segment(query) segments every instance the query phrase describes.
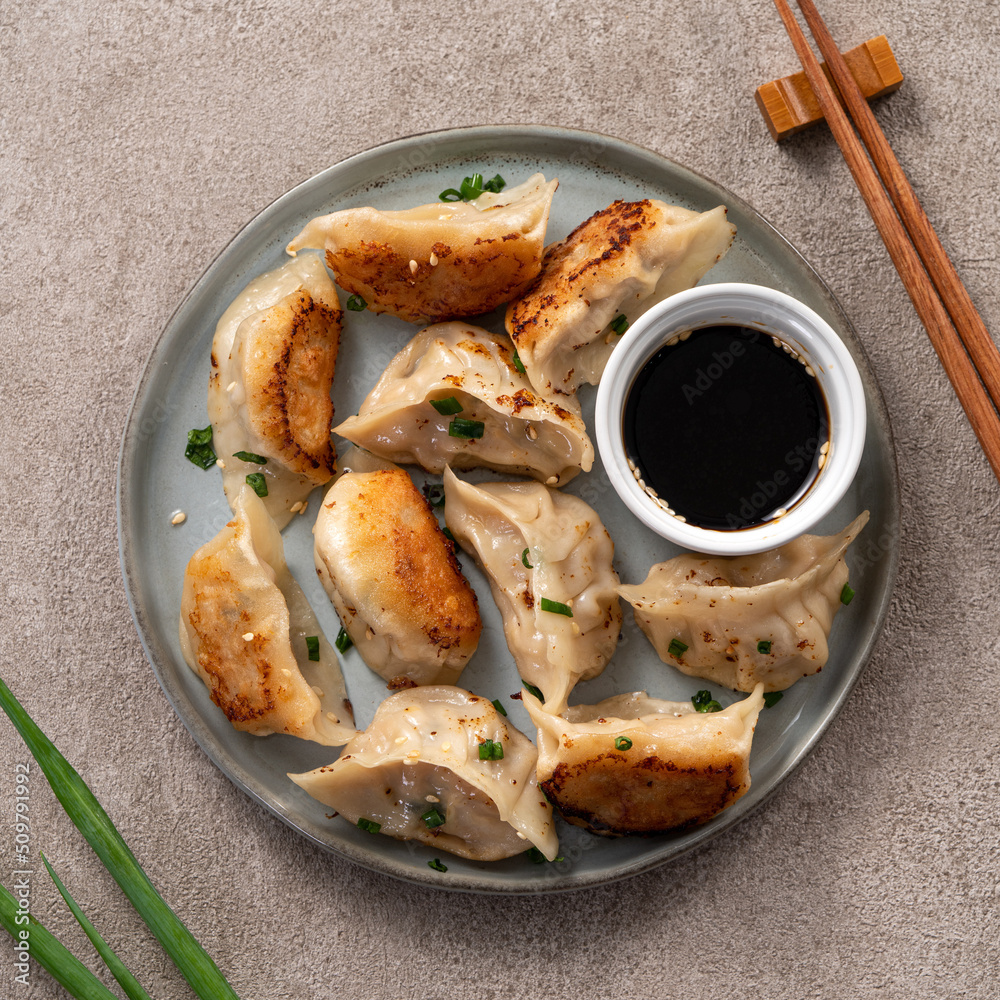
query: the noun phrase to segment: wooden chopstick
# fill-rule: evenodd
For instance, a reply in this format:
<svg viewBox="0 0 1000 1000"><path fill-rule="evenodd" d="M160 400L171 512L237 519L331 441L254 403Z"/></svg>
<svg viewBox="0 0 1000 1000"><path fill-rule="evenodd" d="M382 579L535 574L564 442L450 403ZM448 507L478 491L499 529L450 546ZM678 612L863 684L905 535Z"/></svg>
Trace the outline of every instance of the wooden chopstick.
<svg viewBox="0 0 1000 1000"><path fill-rule="evenodd" d="M807 41L786 0L773 0L824 115L887 249L996 477L1000 481L1000 417L946 309L892 205L888 195Z"/></svg>
<svg viewBox="0 0 1000 1000"><path fill-rule="evenodd" d="M828 66L843 100L887 191L957 330L995 406L1000 409L1000 354L897 159L820 14L812 0L796 0Z"/></svg>

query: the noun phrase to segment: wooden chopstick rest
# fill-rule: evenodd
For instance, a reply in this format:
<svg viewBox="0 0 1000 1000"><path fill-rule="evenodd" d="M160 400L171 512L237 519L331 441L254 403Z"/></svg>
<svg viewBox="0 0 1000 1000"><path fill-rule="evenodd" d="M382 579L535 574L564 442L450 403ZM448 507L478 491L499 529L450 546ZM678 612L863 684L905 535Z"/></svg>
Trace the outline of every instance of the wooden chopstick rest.
<svg viewBox="0 0 1000 1000"><path fill-rule="evenodd" d="M757 89L755 98L774 141L779 141L823 120L823 114L805 73L801 72L764 84ZM863 95L869 100L893 92L899 88L904 79L886 37L882 35L864 42L844 53L844 58ZM833 81L826 63L820 64L828 80Z"/></svg>

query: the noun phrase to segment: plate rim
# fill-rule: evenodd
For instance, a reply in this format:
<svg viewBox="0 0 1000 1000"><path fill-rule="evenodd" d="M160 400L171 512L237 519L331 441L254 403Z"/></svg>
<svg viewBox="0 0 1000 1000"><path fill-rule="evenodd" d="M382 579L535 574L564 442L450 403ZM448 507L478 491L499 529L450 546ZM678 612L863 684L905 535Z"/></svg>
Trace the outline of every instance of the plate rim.
<svg viewBox="0 0 1000 1000"><path fill-rule="evenodd" d="M170 706L202 751L230 782L313 845L368 869L417 885L452 891L507 896L576 891L639 875L677 859L734 827L767 802L809 755L839 713L867 667L882 632L898 576L899 553L900 491L895 440L885 401L867 352L851 321L823 278L795 246L763 215L742 198L709 177L647 147L599 132L538 124L478 125L413 133L361 150L296 183L251 217L213 257L182 298L152 343L128 409L119 452L116 488L116 505L120 568L129 609L145 655ZM894 540L887 550L886 583L874 608L873 625L858 653L859 666L851 679L820 712L815 727L769 788L751 803L741 800L720 814L712 823L692 829L687 843L616 865L613 871L561 875L543 879L520 877L508 884L478 881L473 875L444 880L434 872L422 872L347 844L335 846L316 837L232 770L239 764L209 738L210 734L179 710L175 694L158 666L145 632L152 629L136 599L130 561L134 560L124 486L131 479L136 455L130 444L137 432L135 421L169 335L200 294L221 259L247 239L259 221L279 212L308 188L323 186L336 176L368 160L385 157L423 140L436 146L463 139L472 144L503 135L516 156L524 139L609 145L723 194L727 207L737 207L762 225L772 239L810 275L829 310L835 313L863 362L859 367L869 406L876 411L878 427L884 429L889 460L887 464L886 522L893 530Z"/></svg>

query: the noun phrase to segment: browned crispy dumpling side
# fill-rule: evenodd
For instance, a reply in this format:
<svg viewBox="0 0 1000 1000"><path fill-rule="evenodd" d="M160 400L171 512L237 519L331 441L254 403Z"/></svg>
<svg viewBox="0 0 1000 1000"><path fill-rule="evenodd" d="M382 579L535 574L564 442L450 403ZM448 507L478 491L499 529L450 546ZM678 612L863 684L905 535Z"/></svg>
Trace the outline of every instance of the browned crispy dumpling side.
<svg viewBox="0 0 1000 1000"><path fill-rule="evenodd" d="M393 685L454 683L477 646L482 627L476 596L462 574L451 542L444 536L431 509L406 472L397 468L342 474L326 493L314 530L316 569L347 631L367 665Z"/></svg>
<svg viewBox="0 0 1000 1000"><path fill-rule="evenodd" d="M354 735L353 719L336 653L327 641L302 591L287 569L280 535L261 500L249 486L244 486L234 503L234 519L192 556L185 573L180 616L180 644L185 661L207 686L212 699L236 729L260 736L283 733L329 745L342 745Z"/></svg>
<svg viewBox="0 0 1000 1000"><path fill-rule="evenodd" d="M313 299L307 290L301 289L268 310L252 326L245 337L244 382L246 388L248 421L254 432L289 469L320 485L332 477L335 467L335 456L329 435L334 410L330 394L339 344L340 313Z"/></svg>
<svg viewBox="0 0 1000 1000"><path fill-rule="evenodd" d="M348 209L312 220L287 247L291 254L304 247L324 248L328 265L342 289L362 297L370 311L390 314L411 322L431 322L485 313L523 293L539 273L550 204L558 182L536 174L524 183L497 194L485 193L471 202L438 202L402 211L381 211L372 207Z"/></svg>
<svg viewBox="0 0 1000 1000"><path fill-rule="evenodd" d="M240 292L219 320L213 342L207 402L213 433L213 446L223 465L223 485L231 507L250 473L262 476L267 489L264 504L280 530L296 512L302 511L313 488L330 480L335 470L335 455L329 438L333 412L330 394L340 339L342 315L334 284L318 254L304 254L277 269L257 277Z"/></svg>
<svg viewBox="0 0 1000 1000"><path fill-rule="evenodd" d="M534 387L541 392L573 392L583 383L597 384L621 332L608 326L621 315L630 323L657 301L692 286L727 252L736 234L723 205L702 214L649 199L636 202L617 201L592 216L561 241L546 248L539 277L521 298L509 304L505 324Z"/></svg>
<svg viewBox="0 0 1000 1000"><path fill-rule="evenodd" d="M699 713L688 703L671 703L649 698L642 692L616 696L592 706L573 706L559 715L546 711L528 691L522 693L525 705L538 729L539 760L537 776L541 787L567 821L604 836L647 835L692 827L706 822L740 798L750 787L749 758L754 727L764 700L760 686L746 699L716 713Z"/></svg>

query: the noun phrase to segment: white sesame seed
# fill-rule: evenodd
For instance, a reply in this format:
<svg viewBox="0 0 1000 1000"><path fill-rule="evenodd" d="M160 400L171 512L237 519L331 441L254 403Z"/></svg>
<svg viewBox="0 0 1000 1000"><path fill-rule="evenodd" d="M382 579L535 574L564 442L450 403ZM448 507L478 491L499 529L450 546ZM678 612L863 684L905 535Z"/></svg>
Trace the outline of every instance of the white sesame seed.
<svg viewBox="0 0 1000 1000"><path fill-rule="evenodd" d="M412 274L416 274L419 266L416 260L410 259L409 266Z"/></svg>
<svg viewBox="0 0 1000 1000"><path fill-rule="evenodd" d="M394 740L396 745L400 745L404 744L409 741L407 736L400 736Z"/></svg>
<svg viewBox="0 0 1000 1000"><path fill-rule="evenodd" d="M686 523L686 517L679 515L674 514L675 518L682 523Z"/></svg>
<svg viewBox="0 0 1000 1000"><path fill-rule="evenodd" d="M290 507L290 512L295 513L299 512L302 508L302 501L298 501Z"/></svg>
<svg viewBox="0 0 1000 1000"><path fill-rule="evenodd" d="M171 525L179 525L185 522L187 516L185 512L181 510L176 510L171 517Z"/></svg>
<svg viewBox="0 0 1000 1000"><path fill-rule="evenodd" d="M815 377L815 372L811 366L807 365L806 364L805 369L806 373L811 377Z"/></svg>
<svg viewBox="0 0 1000 1000"><path fill-rule="evenodd" d="M533 441L537 439L538 435L537 431L533 425L529 423L526 428L526 434L529 439Z"/></svg>
<svg viewBox="0 0 1000 1000"><path fill-rule="evenodd" d="M826 454L820 454L818 461L818 468L821 469L824 467L827 458Z"/></svg>
<svg viewBox="0 0 1000 1000"><path fill-rule="evenodd" d="M667 340L666 345L669 347L674 346L679 342L679 337L676 335Z"/></svg>
<svg viewBox="0 0 1000 1000"><path fill-rule="evenodd" d="M324 694L323 690L317 686L313 685L312 690L319 698L323 698Z"/></svg>
<svg viewBox="0 0 1000 1000"><path fill-rule="evenodd" d="M407 759L417 759L420 755L420 751L414 750L407 753Z"/></svg>
<svg viewBox="0 0 1000 1000"><path fill-rule="evenodd" d="M336 723L339 721L335 714L331 712L326 712L326 716L329 721Z"/></svg>
<svg viewBox="0 0 1000 1000"><path fill-rule="evenodd" d="M440 798L432 794L428 794L425 798L425 802L436 804L441 802Z"/></svg>
<svg viewBox="0 0 1000 1000"><path fill-rule="evenodd" d="M829 452L830 446L830 442L828 439L820 448L820 453L825 455Z"/></svg>
<svg viewBox="0 0 1000 1000"><path fill-rule="evenodd" d="M553 486L557 484L559 480L557 476L550 476L546 481L546 485Z"/></svg>
<svg viewBox="0 0 1000 1000"><path fill-rule="evenodd" d="M785 516L788 512L786 508L780 508L775 511L774 517L779 518Z"/></svg>
<svg viewBox="0 0 1000 1000"><path fill-rule="evenodd" d="M299 514L305 514L308 507L309 501L303 501L299 510Z"/></svg>
<svg viewBox="0 0 1000 1000"><path fill-rule="evenodd" d="M516 834L519 839L523 840L527 840L527 837L520 831L516 831Z"/></svg>
<svg viewBox="0 0 1000 1000"><path fill-rule="evenodd" d="M221 469L225 469L225 461L221 458L217 458L215 464Z"/></svg>
<svg viewBox="0 0 1000 1000"><path fill-rule="evenodd" d="M571 622L572 630L574 636L580 635L580 628L578 624L574 621L575 622Z"/></svg>
<svg viewBox="0 0 1000 1000"><path fill-rule="evenodd" d="M691 335L693 331L689 330L682 332L679 336L680 341L686 341Z"/></svg>
<svg viewBox="0 0 1000 1000"><path fill-rule="evenodd" d="M291 671L290 670L286 668L282 668L282 674L286 677L291 677L292 675Z"/></svg>
<svg viewBox="0 0 1000 1000"><path fill-rule="evenodd" d="M237 384L235 380L229 383L226 390L228 392L232 392L236 388Z"/></svg>
<svg viewBox="0 0 1000 1000"><path fill-rule="evenodd" d="M641 477L641 471L636 467L632 469L634 478L638 481Z"/></svg>
<svg viewBox="0 0 1000 1000"><path fill-rule="evenodd" d="M635 462L631 459L628 459L628 466L630 470L630 471L634 472L636 468Z"/></svg>
<svg viewBox="0 0 1000 1000"><path fill-rule="evenodd" d="M772 336L772 341L776 347L782 347L782 341L778 337Z"/></svg>
<svg viewBox="0 0 1000 1000"><path fill-rule="evenodd" d="M242 637L247 642L254 640L254 634L252 631L243 634Z"/></svg>
<svg viewBox="0 0 1000 1000"><path fill-rule="evenodd" d="M429 263L431 266L435 266L439 263L439 259L436 254L432 252L429 258Z"/></svg>
<svg viewBox="0 0 1000 1000"><path fill-rule="evenodd" d="M451 750L451 743L449 742L445 742L447 743L443 743L441 749L446 752Z"/></svg>
<svg viewBox="0 0 1000 1000"><path fill-rule="evenodd" d="M638 484L641 489L645 490L646 488L646 484L645 484L643 479L639 477L638 482Z"/></svg>
<svg viewBox="0 0 1000 1000"><path fill-rule="evenodd" d="M368 627L365 634L367 639L370 641L375 638L375 634L374 630L370 627Z"/></svg>

